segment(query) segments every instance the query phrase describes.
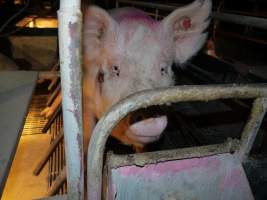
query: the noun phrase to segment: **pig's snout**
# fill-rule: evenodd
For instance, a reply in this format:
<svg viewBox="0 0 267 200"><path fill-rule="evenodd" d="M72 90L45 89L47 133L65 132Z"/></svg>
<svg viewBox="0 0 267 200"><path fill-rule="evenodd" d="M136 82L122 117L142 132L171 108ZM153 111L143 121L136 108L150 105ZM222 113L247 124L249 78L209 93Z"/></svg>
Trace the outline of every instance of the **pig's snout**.
<svg viewBox="0 0 267 200"><path fill-rule="evenodd" d="M142 144L145 144L153 142L159 139L161 135L162 131L163 132L167 125L167 117L165 116L162 116L154 118L149 118L135 123L131 125L129 129L126 134L128 137Z"/></svg>

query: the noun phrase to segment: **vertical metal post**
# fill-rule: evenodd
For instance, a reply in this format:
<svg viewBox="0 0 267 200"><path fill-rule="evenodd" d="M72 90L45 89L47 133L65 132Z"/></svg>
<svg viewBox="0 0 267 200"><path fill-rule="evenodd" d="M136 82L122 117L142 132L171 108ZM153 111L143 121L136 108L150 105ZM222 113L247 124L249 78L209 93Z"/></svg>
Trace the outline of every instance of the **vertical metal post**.
<svg viewBox="0 0 267 200"><path fill-rule="evenodd" d="M114 7L119 8L119 0L116 0L116 6Z"/></svg>
<svg viewBox="0 0 267 200"><path fill-rule="evenodd" d="M258 98L254 100L252 109L250 114L249 119L246 124L243 130L241 137L241 145L239 151L239 156L241 161L243 162L248 156L255 140L257 134L260 128L260 126L265 115L267 108L267 99L265 98Z"/></svg>
<svg viewBox="0 0 267 200"><path fill-rule="evenodd" d="M64 134L67 171L68 191L68 199L76 200L84 198L84 183L83 152L83 141L82 118L81 85L81 28L82 24L81 5L80 0L60 0L60 10L58 11L59 27L59 46L61 74L62 98L64 129Z"/></svg>

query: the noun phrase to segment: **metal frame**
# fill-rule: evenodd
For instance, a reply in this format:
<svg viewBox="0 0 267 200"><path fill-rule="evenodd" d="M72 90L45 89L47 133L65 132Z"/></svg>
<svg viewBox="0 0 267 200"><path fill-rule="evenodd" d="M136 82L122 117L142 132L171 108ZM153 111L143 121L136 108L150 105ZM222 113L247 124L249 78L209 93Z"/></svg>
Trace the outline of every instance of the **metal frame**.
<svg viewBox="0 0 267 200"><path fill-rule="evenodd" d="M218 86L187 86L141 92L132 96L127 99L122 101L112 108L98 123L93 132L88 151L88 181L88 199L101 199L102 175L104 146L108 136L116 123L130 112L139 108L166 103L186 101L206 101L219 99L238 98L257 98L254 103L251 114L251 118L244 128L240 151L240 159L244 159L248 153L255 138L256 133L266 110L266 102L265 98L267 95L266 85L260 86L245 86L222 85ZM83 137L81 109L81 26L82 17L80 9L81 5L79 0L60 0L60 10L58 11L59 25L59 42L62 91L63 95L62 99L63 103L64 133L67 168L66 168L68 184L68 199L83 199L84 195L84 181L83 150ZM231 15L231 18L222 17L221 20L232 21L238 17L239 21L233 23L247 23L247 19L245 22L240 21L240 15ZM266 28L266 21L259 23L254 22L252 25L257 27ZM161 9L167 6L157 4ZM174 9L177 7L169 7L166 9ZM125 0L119 2L126 2Z"/></svg>
<svg viewBox="0 0 267 200"><path fill-rule="evenodd" d="M59 26L59 42L61 82L62 90L62 105L64 125L64 136L66 160L66 168L68 184L68 199L78 200L79 199L83 199L84 195L84 178L83 155L83 139L82 118L81 114L82 109L81 96L81 28L82 24L81 5L80 0L60 0L60 8L58 12Z"/></svg>
<svg viewBox="0 0 267 200"><path fill-rule="evenodd" d="M107 160L106 162L109 169L116 168L124 166L129 166L133 165L140 166L144 166L148 164L153 164L161 162L189 158L209 156L218 154L234 152L240 145L239 141L235 139L228 138L226 142L219 144L203 146L195 147L183 148L172 150L168 150L151 152L147 152L139 154L135 154L119 155L108 152Z"/></svg>
<svg viewBox="0 0 267 200"><path fill-rule="evenodd" d="M159 105L169 103L191 101L208 101L222 99L229 99L233 98L246 99L252 98L255 99L253 105L249 119L242 133L241 143L239 153L241 161L243 160L250 150L267 108L267 102L265 98L267 97L267 84L259 85L230 85L195 86L181 86L164 89L148 90L137 93L123 100L111 108L98 122L92 134L88 150L88 154L87 173L88 173L87 182L88 199L101 200L102 190L102 182L103 160L104 149L106 141L112 130L119 121L129 113L140 108L143 108L154 105ZM206 152L210 151L212 147L206 147ZM194 151L193 147L190 151Z"/></svg>

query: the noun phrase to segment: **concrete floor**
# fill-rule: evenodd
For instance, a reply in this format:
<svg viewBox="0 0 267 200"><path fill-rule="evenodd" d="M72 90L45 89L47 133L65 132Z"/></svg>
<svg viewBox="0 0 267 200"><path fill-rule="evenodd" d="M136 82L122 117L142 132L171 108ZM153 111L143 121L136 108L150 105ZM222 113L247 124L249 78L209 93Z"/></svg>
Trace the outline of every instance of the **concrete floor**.
<svg viewBox="0 0 267 200"><path fill-rule="evenodd" d="M4 190L1 200L26 200L37 199L45 196L48 186L47 180L48 172L48 164L45 167L39 175L40 176L34 176L33 171L35 167L41 156L48 147L50 142L50 135L46 134L37 134L35 135L25 135L21 137L17 150Z"/></svg>

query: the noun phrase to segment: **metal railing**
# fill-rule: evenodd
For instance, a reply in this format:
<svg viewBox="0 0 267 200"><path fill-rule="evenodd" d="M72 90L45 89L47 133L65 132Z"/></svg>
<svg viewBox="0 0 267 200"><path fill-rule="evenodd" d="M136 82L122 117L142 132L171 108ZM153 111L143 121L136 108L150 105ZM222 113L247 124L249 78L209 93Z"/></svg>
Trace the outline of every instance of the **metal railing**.
<svg viewBox="0 0 267 200"><path fill-rule="evenodd" d="M233 86L228 85L224 86L191 86L177 87L166 89L160 89L152 91L145 91L134 95L114 106L99 122L95 128L91 139L88 154L88 193L88 199L101 199L103 157L104 145L113 127L128 113L139 108L171 102L192 101L208 101L218 99L238 98L242 99L247 98L257 98L255 99L250 118L244 129L241 142L240 157L242 159L246 156L250 149L255 137L254 135L258 129L266 109L266 99L267 95L266 86ZM63 98L62 106L63 110L65 148L66 158L66 168L68 184L68 199L83 199L84 193L84 177L83 154L83 141L81 96L81 21L80 0L60 0L60 10L58 11L59 27L59 42L62 90ZM254 23L266 29L266 20L262 23ZM226 20L239 18L241 17L236 15ZM161 4L159 8L163 8Z"/></svg>
<svg viewBox="0 0 267 200"><path fill-rule="evenodd" d="M123 100L114 106L100 119L95 128L91 137L88 152L88 156L87 171L88 175L87 180L88 199L100 200L102 193L102 181L103 157L106 141L112 130L119 121L129 113L138 109L154 105L159 105L169 103L199 101L207 101L223 99L230 99L234 98L243 99L255 99L251 111L249 118L243 130L240 144L237 149L240 160L243 161L249 153L266 111L267 105L267 85L213 85L209 86L182 86L169 88L143 91L135 94ZM207 148L207 152L211 149ZM192 147L192 152L195 150Z"/></svg>

